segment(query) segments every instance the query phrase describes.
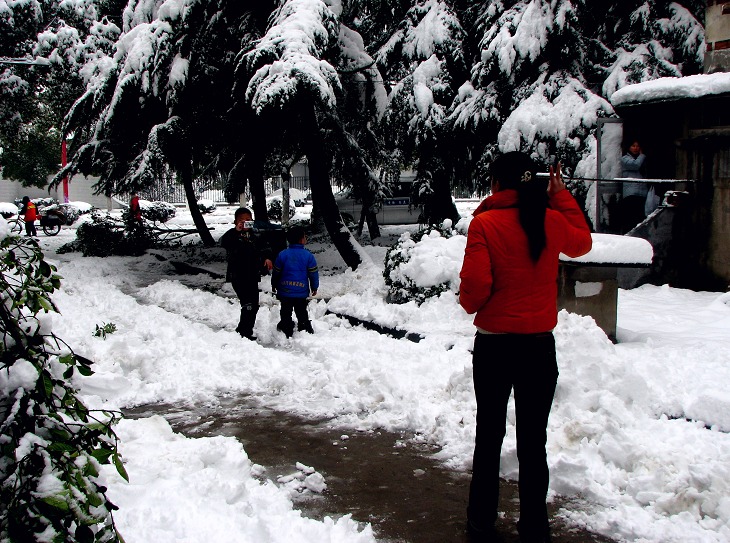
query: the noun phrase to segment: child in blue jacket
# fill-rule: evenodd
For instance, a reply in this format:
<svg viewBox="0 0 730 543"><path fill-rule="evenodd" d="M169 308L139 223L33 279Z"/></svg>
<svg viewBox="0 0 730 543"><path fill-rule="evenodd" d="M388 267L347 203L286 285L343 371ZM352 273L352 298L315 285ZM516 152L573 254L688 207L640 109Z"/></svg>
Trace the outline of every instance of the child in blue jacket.
<svg viewBox="0 0 730 543"><path fill-rule="evenodd" d="M294 325L292 318L292 310L296 315L299 331L313 332L312 326L308 316L307 308L309 295L315 296L319 286L318 266L313 254L304 247L306 236L303 228L299 226L294 226L287 231L287 240L290 247L280 252L275 261L272 276L272 288L280 301L280 321L276 327L289 338L293 335Z"/></svg>

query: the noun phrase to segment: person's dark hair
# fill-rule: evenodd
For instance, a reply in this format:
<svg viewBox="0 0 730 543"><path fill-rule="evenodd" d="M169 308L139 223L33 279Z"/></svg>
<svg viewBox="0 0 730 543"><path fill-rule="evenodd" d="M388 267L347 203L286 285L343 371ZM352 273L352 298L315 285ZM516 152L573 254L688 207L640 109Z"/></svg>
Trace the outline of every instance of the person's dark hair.
<svg viewBox="0 0 730 543"><path fill-rule="evenodd" d="M637 144L641 145L641 140L637 137L631 137L627 139L626 139L623 146L623 150L624 154L626 154L630 152L630 148L635 143L639 143Z"/></svg>
<svg viewBox="0 0 730 543"><path fill-rule="evenodd" d="M22 200L22 202L28 204L26 203L30 202L30 198L28 196L24 196Z"/></svg>
<svg viewBox="0 0 730 543"><path fill-rule="evenodd" d="M299 226L293 226L287 230L286 235L287 240L289 245L296 244L300 243L305 234L303 227Z"/></svg>
<svg viewBox="0 0 730 543"><path fill-rule="evenodd" d="M530 256L536 263L546 245L545 218L548 201L547 191L548 179L537 177L537 164L530 156L522 152L510 152L502 155L493 162L490 169L492 177L499 182L500 190L509 189L518 190L518 204L520 223L528 238Z"/></svg>
<svg viewBox="0 0 730 543"><path fill-rule="evenodd" d="M249 214L247 215L253 216L251 210L245 207L241 207L236 210L236 211L234 215L234 221L238 220L239 217L244 214Z"/></svg>

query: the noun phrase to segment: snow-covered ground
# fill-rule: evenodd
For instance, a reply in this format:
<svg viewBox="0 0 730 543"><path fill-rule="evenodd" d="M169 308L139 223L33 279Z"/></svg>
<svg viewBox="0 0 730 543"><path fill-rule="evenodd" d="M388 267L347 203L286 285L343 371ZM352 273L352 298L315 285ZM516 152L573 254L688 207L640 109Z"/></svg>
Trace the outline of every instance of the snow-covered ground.
<svg viewBox="0 0 730 543"><path fill-rule="evenodd" d="M475 329L451 292L423 304L387 305L382 274L385 246L364 245L373 262L350 272L332 250L316 243L310 245L322 269L320 292L309 304L315 335L296 333L290 341L277 331L278 307L265 277L254 344L235 334L239 308L230 286L207 275L169 276L170 264L150 254L137 258L82 258L78 253L55 255L55 248L74 237L73 228L64 228L59 236L38 239L63 277L61 290L53 296L62 314L48 316L55 332L79 353L95 361L95 375L77 381L85 401L92 407L118 408L152 402L198 401L212 403L224 392L252 395L267 406L308 416L332 417L344 429L404 429L441 446L440 459L453 468L469 469L476 421L469 352ZM579 498L581 507L561 512L571 521L620 540L640 542L730 542L730 295L653 286L619 292L618 344L612 344L590 318L561 312L556 332L560 377L549 426L550 493ZM292 506L291 488L249 461L241 444L231 437L190 439L174 433L163 418L123 421L117 426L130 483L121 480L113 469L105 471L110 498L121 508L114 517L128 542L374 542L372 530L347 516L322 522L302 517ZM352 325L334 313L344 313L424 335L422 342L398 340ZM512 409L501 463L505 477L517 478L513 413ZM217 238L230 226L234 207L220 207L206 218ZM318 492L324 487L316 466L299 466L301 490ZM458 272L460 255L445 249L438 265ZM95 326L113 322L118 330L104 338L94 336ZM192 263L222 273L223 261ZM179 210L174 224L192 225L189 214ZM384 235L414 228L383 227ZM477 204L461 203L464 216Z"/></svg>

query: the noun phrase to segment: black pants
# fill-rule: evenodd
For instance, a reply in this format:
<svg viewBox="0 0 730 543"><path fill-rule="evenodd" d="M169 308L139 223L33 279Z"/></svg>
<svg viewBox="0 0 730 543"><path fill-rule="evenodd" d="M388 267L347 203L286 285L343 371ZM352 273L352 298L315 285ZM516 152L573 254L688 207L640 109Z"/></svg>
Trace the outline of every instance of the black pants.
<svg viewBox="0 0 730 543"><path fill-rule="evenodd" d="M531 335L496 334L492 335L477 333L473 353L474 385L477 403L477 424L472 477L467 515L473 524L483 529L493 525L497 517L499 498L499 477L501 450L505 431L507 409L510 392L514 388L516 419L517 455L519 460L520 533L525 541L532 539L542 541L549 528L546 501L549 479L545 445L547 436L546 428L558 377L554 338L552 333Z"/></svg>
<svg viewBox="0 0 730 543"><path fill-rule="evenodd" d="M313 330L307 313L308 300L305 298L292 298L279 296L281 306L280 309L280 321L277 328L285 333L289 337L293 336L294 324L292 317L292 311L296 316L299 331L306 331L312 334Z"/></svg>
<svg viewBox="0 0 730 543"><path fill-rule="evenodd" d="M239 299L241 306L241 311L239 323L236 330L241 336L248 337L252 337L254 325L259 308L259 298L258 283L245 285L237 284L232 285Z"/></svg>
<svg viewBox="0 0 730 543"><path fill-rule="evenodd" d="M646 218L645 210L646 196L634 195L623 197L621 204L621 211L622 233L626 233L630 231L634 228Z"/></svg>
<svg viewBox="0 0 730 543"><path fill-rule="evenodd" d="M35 224L35 221L26 221L25 223L25 227L26 235L29 236L36 236L37 238L37 232Z"/></svg>

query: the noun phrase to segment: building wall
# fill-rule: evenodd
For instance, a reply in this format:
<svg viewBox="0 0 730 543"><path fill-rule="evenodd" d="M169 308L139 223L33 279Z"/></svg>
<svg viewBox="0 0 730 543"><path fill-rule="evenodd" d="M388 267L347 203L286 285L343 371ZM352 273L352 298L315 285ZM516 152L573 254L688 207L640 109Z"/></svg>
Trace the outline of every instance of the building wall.
<svg viewBox="0 0 730 543"><path fill-rule="evenodd" d="M708 5L706 9L705 24L706 51L704 59L704 73L726 72L730 71L730 2L722 0L708 0Z"/></svg>
<svg viewBox="0 0 730 543"><path fill-rule="evenodd" d="M730 283L730 164L730 95L723 94L673 101L640 103L616 108L623 120L625 129L632 126L641 128L646 147L652 146L646 158L662 166L661 177L688 180L686 184L678 183L672 189L689 191L688 205L690 217L681 221L681 230L672 230L670 239L671 244L666 253L679 251L684 260L682 268L666 279L676 286L706 290L725 289Z"/></svg>
<svg viewBox="0 0 730 543"><path fill-rule="evenodd" d="M69 185L69 202L79 201L87 203L99 209L117 209L122 207L119 203L102 195L95 195L92 187L97 178L78 175L73 177ZM25 196L36 198L51 197L62 203L64 201L63 190L61 185L54 189L31 187L23 187L21 183L16 181L0 178L0 202L12 202Z"/></svg>
<svg viewBox="0 0 730 543"><path fill-rule="evenodd" d="M713 171L714 191L712 203L712 225L708 247L708 266L711 272L727 281L730 288L730 148L726 148L717 150L714 158Z"/></svg>

